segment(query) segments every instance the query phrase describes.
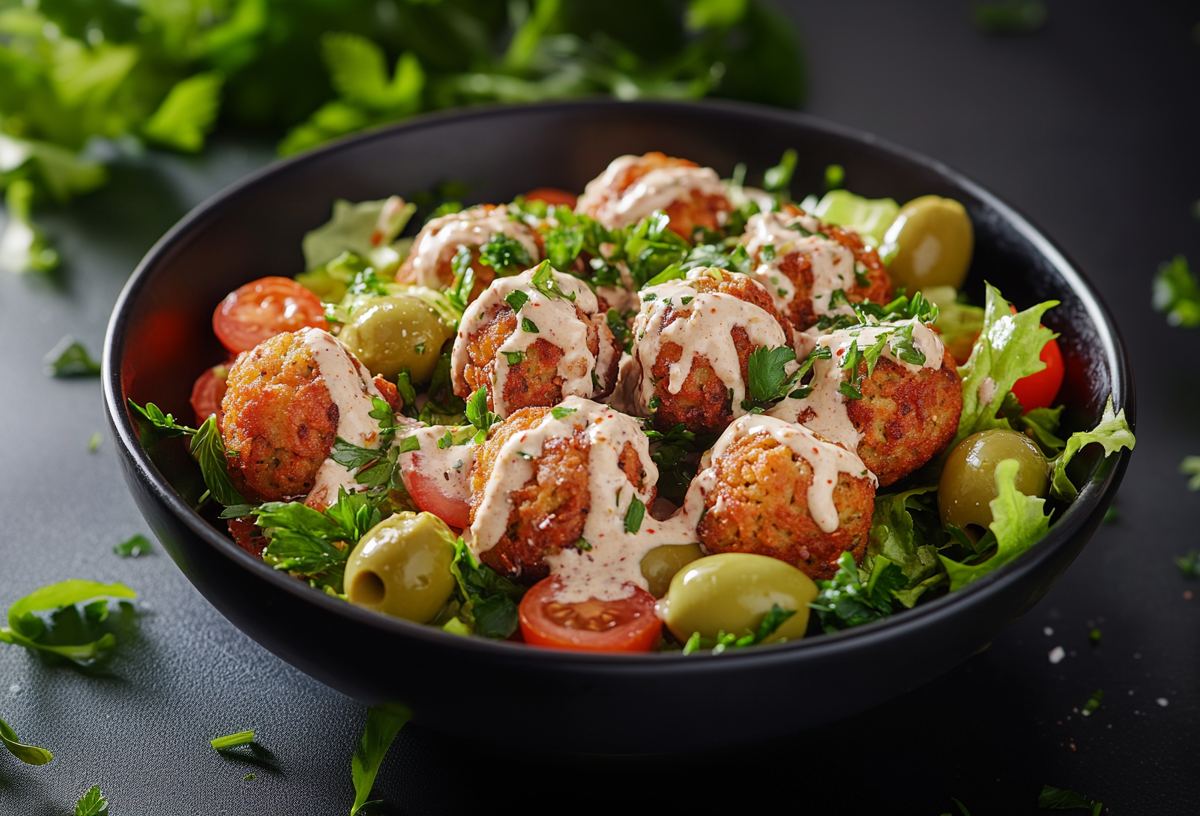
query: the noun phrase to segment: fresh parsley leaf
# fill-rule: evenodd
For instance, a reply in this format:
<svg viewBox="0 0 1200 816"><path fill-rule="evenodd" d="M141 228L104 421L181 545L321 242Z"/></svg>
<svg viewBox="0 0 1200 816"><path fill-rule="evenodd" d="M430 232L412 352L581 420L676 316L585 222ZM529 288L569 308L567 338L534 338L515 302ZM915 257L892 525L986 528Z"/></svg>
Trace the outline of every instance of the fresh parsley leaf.
<svg viewBox="0 0 1200 816"><path fill-rule="evenodd" d="M763 189L773 194L780 200L790 200L789 188L796 165L798 157L797 151L790 148L783 153L779 164L765 170L763 178Z"/></svg>
<svg viewBox="0 0 1200 816"><path fill-rule="evenodd" d="M515 290L507 295L504 298L514 313L519 313L529 299L528 295L524 292L520 290Z"/></svg>
<svg viewBox="0 0 1200 816"><path fill-rule="evenodd" d="M223 74L216 70L193 75L178 82L169 91L157 109L142 126L141 131L150 141L185 152L195 153L203 148L206 134L210 132L216 123L224 78Z"/></svg>
<svg viewBox="0 0 1200 816"><path fill-rule="evenodd" d="M226 453L223 441L217 427L216 415L207 417L191 440L190 451L193 458L199 463L206 486L214 499L225 506L245 503L245 499L235 488L229 475Z"/></svg>
<svg viewBox="0 0 1200 816"><path fill-rule="evenodd" d="M44 361L46 373L50 376L61 378L96 376L101 373L102 367L100 363L94 360L84 346L68 334L45 356Z"/></svg>
<svg viewBox="0 0 1200 816"><path fill-rule="evenodd" d="M646 512L646 508L643 502L634 496L626 513L624 520L624 528L627 533L638 533L642 523Z"/></svg>
<svg viewBox="0 0 1200 816"><path fill-rule="evenodd" d="M892 591L892 596L907 608L912 608L920 596L926 592L948 582L945 570L937 556L939 542L935 532L941 528L933 487L921 487L898 493L877 495L869 538L868 551L861 568L869 575L875 571L877 558L887 559L882 564L890 563L899 568L905 579L905 585Z"/></svg>
<svg viewBox="0 0 1200 816"><path fill-rule="evenodd" d="M400 454L411 452L420 451L420 445L419 440L415 435L403 438L400 442L398 449Z"/></svg>
<svg viewBox="0 0 1200 816"><path fill-rule="evenodd" d="M540 333L536 324L528 318L521 318L521 327L524 332L534 334Z"/></svg>
<svg viewBox="0 0 1200 816"><path fill-rule="evenodd" d="M8 626L0 629L0 641L29 649L50 652L83 666L90 665L111 651L117 643L112 633L107 633L98 639L87 643L71 645L53 645L39 640L47 631L47 625L33 613L68 607L106 597L135 598L137 593L120 583L104 584L76 579L72 579L43 587L13 603L8 610Z"/></svg>
<svg viewBox="0 0 1200 816"><path fill-rule="evenodd" d="M651 443L651 458L659 469L658 492L662 497L681 505L687 490L698 469L698 463L691 454L708 448L707 439L698 443L696 434L688 430L683 423L679 423L665 434L650 428L644 431Z"/></svg>
<svg viewBox="0 0 1200 816"><path fill-rule="evenodd" d="M876 557L872 574L865 585L862 581L852 554L844 552L839 560L839 568L832 579L815 581L819 590L816 600L808 605L817 612L821 623L827 633L864 624L890 616L893 612L893 592L905 587L908 582L900 567L881 556Z"/></svg>
<svg viewBox="0 0 1200 816"><path fill-rule="evenodd" d="M93 786L78 800L74 812L74 816L105 816L108 812L108 803L99 786Z"/></svg>
<svg viewBox="0 0 1200 816"><path fill-rule="evenodd" d="M355 798L350 810L351 816L355 816L367 801L376 776L386 754L398 733L411 718L411 712L406 707L396 704L380 704L368 709L364 731L352 758L351 774L355 790Z"/></svg>
<svg viewBox="0 0 1200 816"><path fill-rule="evenodd" d="M459 617L467 626L485 637L498 638L507 638L516 631L518 624L518 603L526 590L488 567L477 562L460 537L455 545L455 558L450 569L457 581L459 598L462 602Z"/></svg>
<svg viewBox="0 0 1200 816"><path fill-rule="evenodd" d="M1180 463L1179 470L1181 474L1191 476L1188 482L1188 489L1192 491L1196 491L1200 490L1200 456L1187 456Z"/></svg>
<svg viewBox="0 0 1200 816"><path fill-rule="evenodd" d="M500 274L510 273L516 270L522 270L534 263L528 252L519 241L500 232L493 234L485 244L479 249L479 259L482 264L493 267Z"/></svg>
<svg viewBox="0 0 1200 816"><path fill-rule="evenodd" d="M113 552L120 557L137 557L141 555L152 553L154 550L149 540L141 534L138 534L117 545L113 548Z"/></svg>
<svg viewBox="0 0 1200 816"><path fill-rule="evenodd" d="M680 264L691 250L690 244L668 228L670 220L665 212L659 211L639 221L629 234L623 246L623 254L635 287L641 289L674 264Z"/></svg>
<svg viewBox="0 0 1200 816"><path fill-rule="evenodd" d="M579 538L574 544L574 545L578 551L583 552L591 551L593 548L591 544L584 538Z"/></svg>
<svg viewBox="0 0 1200 816"><path fill-rule="evenodd" d="M701 650L710 650L714 656L731 649L738 649L759 645L776 632L780 626L795 614L797 610L783 609L777 604L773 604L771 610L766 613L755 631L740 636L734 633L719 632L715 640L704 638L697 632L693 633L684 646L683 653L689 655Z"/></svg>
<svg viewBox="0 0 1200 816"><path fill-rule="evenodd" d="M375 448L367 448L358 446L348 442L340 437L337 437L329 457L339 464L351 470L356 470L376 461L387 452Z"/></svg>
<svg viewBox="0 0 1200 816"><path fill-rule="evenodd" d="M1100 421L1091 432L1076 432L1068 439L1065 447L1061 454L1053 460L1051 493L1054 497L1069 500L1074 499L1078 492L1066 473L1066 468L1076 453L1088 444L1097 443L1102 446L1106 457L1122 449L1134 449L1135 439L1125 419L1124 409L1114 415L1112 398L1110 394Z"/></svg>
<svg viewBox="0 0 1200 816"><path fill-rule="evenodd" d="M216 738L210 741L213 748L219 751L250 744L255 741L255 730L248 730L241 732Z"/></svg>
<svg viewBox="0 0 1200 816"><path fill-rule="evenodd" d="M775 348L760 347L751 352L748 363L748 385L751 397L755 402L762 403L774 402L784 398L788 390L785 385L790 379L786 370L787 364L795 360L796 355L793 349L784 346Z"/></svg>
<svg viewBox="0 0 1200 816"><path fill-rule="evenodd" d="M502 417L490 411L487 406L487 393L486 388L481 387L473 393L466 405L466 416L468 420L477 430L475 437L475 443L482 444L486 440L489 429L495 424L502 421Z"/></svg>
<svg viewBox="0 0 1200 816"><path fill-rule="evenodd" d="M383 518L378 506L387 495L382 491L349 493L340 488L337 501L322 513L299 502L268 502L250 510L269 542L263 554L264 561L276 569L291 571L314 579L319 584L340 593L345 560L354 544Z"/></svg>
<svg viewBox="0 0 1200 816"><path fill-rule="evenodd" d="M504 351L503 353L509 367L521 364L525 358L525 352L521 351Z"/></svg>
<svg viewBox="0 0 1200 816"><path fill-rule="evenodd" d="M9 752L19 760L30 765L44 765L53 759L52 753L46 749L23 743L19 739L14 729L4 720L0 718L0 741Z"/></svg>
<svg viewBox="0 0 1200 816"><path fill-rule="evenodd" d="M556 419L562 419L572 414L576 413L577 409L563 406L559 406L551 409L552 416Z"/></svg>
<svg viewBox="0 0 1200 816"><path fill-rule="evenodd" d="M1182 255L1176 255L1171 261L1160 265L1158 272L1153 281L1153 305L1156 310L1166 313L1168 323L1173 326L1192 328L1200 326L1200 285L1195 274L1190 271L1186 258Z"/></svg>
<svg viewBox="0 0 1200 816"><path fill-rule="evenodd" d="M546 296L553 299L563 299L574 302L576 298L575 292L565 292L554 276L554 271L549 261L542 261L536 269L531 279L532 287Z"/></svg>
<svg viewBox="0 0 1200 816"><path fill-rule="evenodd" d="M1194 578L1200 578L1200 552L1193 548L1187 555L1173 559L1175 563L1179 568L1185 577Z"/></svg>

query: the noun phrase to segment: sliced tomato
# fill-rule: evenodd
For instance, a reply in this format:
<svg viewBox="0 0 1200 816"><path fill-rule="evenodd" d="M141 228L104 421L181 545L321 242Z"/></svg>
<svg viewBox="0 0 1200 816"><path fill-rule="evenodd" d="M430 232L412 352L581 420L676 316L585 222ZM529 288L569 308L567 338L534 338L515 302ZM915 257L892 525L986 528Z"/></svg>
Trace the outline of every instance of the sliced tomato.
<svg viewBox="0 0 1200 816"><path fill-rule="evenodd" d="M463 529L469 526L469 505L466 499L443 488L433 472L423 469L423 461L420 453L414 453L410 456L402 457L401 474L404 485L412 499L421 510L434 514L453 527Z"/></svg>
<svg viewBox="0 0 1200 816"><path fill-rule="evenodd" d="M190 399L196 417L197 427L201 424L210 416L216 415L219 422L222 416L221 403L225 393L228 373L227 365L221 364L205 371L195 382L193 388Z"/></svg>
<svg viewBox="0 0 1200 816"><path fill-rule="evenodd" d="M216 309L213 316L213 328L217 338L234 354L250 350L263 341L278 334L313 327L328 330L323 304L316 295L294 280L283 277L266 277L242 286L227 296Z"/></svg>
<svg viewBox="0 0 1200 816"><path fill-rule="evenodd" d="M552 576L538 583L525 594L519 608L519 618L524 641L532 645L562 649L593 651L646 652L652 649L661 635L662 623L655 613L653 596L640 588L631 586L632 593L628 597L613 601L590 600L577 603L562 603L555 599L559 588L558 579Z"/></svg>
<svg viewBox="0 0 1200 816"><path fill-rule="evenodd" d="M543 187L535 189L525 194L526 200L540 200L551 206L565 206L572 209L576 206L577 198L575 194L556 188Z"/></svg>
<svg viewBox="0 0 1200 816"><path fill-rule="evenodd" d="M1035 409L1052 407L1064 377L1064 363L1058 343L1055 339L1050 339L1042 349L1040 360L1047 366L1040 371L1018 380L1012 387L1012 392L1026 411Z"/></svg>

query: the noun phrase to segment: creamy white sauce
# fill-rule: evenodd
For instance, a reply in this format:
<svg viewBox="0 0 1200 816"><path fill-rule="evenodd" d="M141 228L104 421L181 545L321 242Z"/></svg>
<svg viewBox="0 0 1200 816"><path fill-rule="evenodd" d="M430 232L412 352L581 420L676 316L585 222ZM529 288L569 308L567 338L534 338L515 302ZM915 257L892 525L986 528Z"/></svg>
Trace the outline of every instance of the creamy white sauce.
<svg viewBox="0 0 1200 816"><path fill-rule="evenodd" d="M847 397L838 389L851 373L841 367L853 342L863 351L869 348L883 335L909 325L913 326L912 335L913 343L925 356L924 364L916 365L900 360L891 343L884 346L881 356L889 358L913 373L923 368L940 369L943 361L944 347L938 334L915 318L910 320L852 327L821 336L817 341L818 346L829 348L833 355L828 359L817 359L813 365L812 390L808 397L801 399L786 398L767 414L792 422L810 410L814 415L802 423L813 431L851 451L856 451L862 436L848 416L846 405Z"/></svg>
<svg viewBox="0 0 1200 816"><path fill-rule="evenodd" d="M984 405L990 404L994 398L996 391L995 381L990 377L986 377L980 384L977 391L977 395L980 403Z"/></svg>
<svg viewBox="0 0 1200 816"><path fill-rule="evenodd" d="M366 448L377 448L379 444L379 421L369 415L374 409L371 397L383 399L368 369L332 335L320 329L306 328L297 333L312 355L322 380L339 412L337 436L354 445ZM354 493L358 486L349 470L328 457L317 471L314 486L306 501L311 506L326 507L336 502L340 487Z"/></svg>
<svg viewBox="0 0 1200 816"><path fill-rule="evenodd" d="M563 350L557 368L563 396L592 396L607 385L608 367L615 353L605 316L598 313L598 298L584 282L570 275L551 271L561 293L576 295L573 302L565 297L549 296L532 287L535 270L531 269L517 276L496 279L464 312L452 352L452 366L456 379L461 379L469 361L468 338L494 316L496 310L506 304L505 297L519 290L529 298L516 314L517 326L497 351L491 389L492 411L505 418L511 411L503 392L510 367L508 354L524 353L540 338ZM594 333L599 337L599 355L593 355L588 345L589 336ZM579 320L576 306L592 319L589 323ZM600 385L598 390L593 383L593 373Z"/></svg>
<svg viewBox="0 0 1200 816"><path fill-rule="evenodd" d="M855 453L819 438L807 427L769 416L751 415L736 420L719 438L707 458L708 463L719 460L731 444L740 439L757 434L766 434L778 443L789 448L797 457L807 462L812 469L813 478L807 492L808 511L820 529L826 533L833 533L839 526L838 510L832 496L841 472L857 478L869 478L877 485L877 481ZM713 490L717 482L716 469L707 463L689 489L689 498L694 490L705 496ZM719 501L709 512L719 515L723 510Z"/></svg>
<svg viewBox="0 0 1200 816"><path fill-rule="evenodd" d="M415 242L409 259L415 284L440 289L446 284L438 276L438 268L444 260L443 256L455 252L460 245L473 248L485 245L494 234L501 233L518 241L535 264L541 257L532 232L521 222L509 220L507 208L502 205L489 211L479 207L439 217L426 224Z"/></svg>
<svg viewBox="0 0 1200 816"><path fill-rule="evenodd" d="M820 221L806 214L794 215L782 212L757 213L748 219L742 242L750 256L760 258L752 274L770 293L778 310L784 314L796 295L796 285L781 269L787 255L802 254L809 260L812 276L811 300L816 314L852 313L844 304L830 308L830 297L835 290L851 291L855 285L855 259L852 251L835 240L817 235L824 228ZM772 245L775 254L772 260L761 259L761 249ZM797 227L813 234L804 235Z"/></svg>
<svg viewBox="0 0 1200 816"><path fill-rule="evenodd" d="M616 158L601 175L587 184L584 192L577 201L576 213L593 211L593 217L607 228L612 229L631 225L677 201L684 200L695 195L726 195L726 188L712 168L685 166L657 167L636 180L618 196L608 196L620 176L632 166L642 161L644 157L628 155Z"/></svg>
<svg viewBox="0 0 1200 816"><path fill-rule="evenodd" d="M461 499L465 503L470 501L472 490L469 476L477 447L473 440L473 428L469 437L460 426L423 426L407 433L402 438L417 440L420 449L400 453L397 460L403 472L416 471L432 476L445 496ZM466 441L460 444L439 448L438 441L444 439L447 432L451 432L452 438L466 436ZM396 444L401 443L399 435Z"/></svg>
<svg viewBox="0 0 1200 816"><path fill-rule="evenodd" d="M582 536L591 549L565 548L560 554L546 558L553 574L559 578L561 588L556 599L567 604L592 599L613 600L629 596L631 586L649 589L639 565L647 552L658 545L695 542L696 507L690 517L683 517L684 511L668 522L656 521L647 510L637 532L626 532L625 519L634 498L647 506L659 472L650 457L648 439L634 419L611 408L579 397L569 397L558 407L574 411L557 418L549 411L537 426L509 438L499 452L471 527L468 543L475 556L494 547L504 533L512 508L511 494L535 476L535 460L541 456L547 439L570 437L581 429L589 441L588 484L590 505ZM646 476L641 491L631 484L617 462L627 443L635 450Z"/></svg>
<svg viewBox="0 0 1200 816"><path fill-rule="evenodd" d="M633 401L641 415L649 415L649 402L655 390L652 368L666 342L675 343L683 349L679 361L669 366L667 393L676 394L680 392L697 356L704 356L727 390L731 392L733 417L745 413L741 405L746 393L736 346L730 331L736 326L743 327L752 345L772 348L786 345L786 334L775 317L756 305L722 292L701 292L689 284L697 279L714 272L724 275L737 275L728 271L700 268L689 271L685 280L673 281L644 289L639 293L642 305L633 327L634 339L633 354L636 366L626 374L637 378L636 384L631 384ZM668 306L677 313L676 319L664 329L663 324ZM787 371L794 371L797 364L789 362Z"/></svg>

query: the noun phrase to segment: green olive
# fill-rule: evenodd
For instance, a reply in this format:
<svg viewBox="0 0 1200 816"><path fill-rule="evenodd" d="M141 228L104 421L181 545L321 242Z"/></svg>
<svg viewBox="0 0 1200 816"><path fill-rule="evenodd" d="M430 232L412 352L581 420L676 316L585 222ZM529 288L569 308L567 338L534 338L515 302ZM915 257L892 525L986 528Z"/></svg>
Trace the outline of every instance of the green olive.
<svg viewBox="0 0 1200 816"><path fill-rule="evenodd" d="M649 591L656 598L662 598L667 592L672 578L686 565L702 557L702 551L697 543L676 545L663 545L650 550L643 558L640 565L642 574L649 583Z"/></svg>
<svg viewBox="0 0 1200 816"><path fill-rule="evenodd" d="M891 254L887 269L895 285L907 287L909 292L919 291L931 286L950 286L959 290L965 279L973 251L973 226L965 208L955 200L930 195L914 199L903 206L887 231L879 253L885 257Z"/></svg>
<svg viewBox="0 0 1200 816"><path fill-rule="evenodd" d="M756 631L765 615L777 604L781 609L796 611L765 642L801 639L807 628L810 602L816 598L818 591L812 580L800 570L783 561L762 555L743 553L723 553L701 558L687 565L672 578L666 597L659 604L659 612L671 632L681 640L686 640L695 632L708 639L716 639L720 632L740 635Z"/></svg>
<svg viewBox="0 0 1200 816"><path fill-rule="evenodd" d="M943 524L956 526L970 533L978 533L967 528L974 527L986 530L993 520L990 503L998 494L994 476L997 465L1003 460L1015 459L1019 466L1015 480L1015 487L1024 495L1046 497L1049 485L1049 465L1034 442L1023 434L1011 430L995 429L973 434L955 447L947 458L938 489L939 511Z"/></svg>
<svg viewBox="0 0 1200 816"><path fill-rule="evenodd" d="M419 300L402 295L388 295L369 298L355 306L338 337L373 374L395 381L401 370L408 368L414 383L427 382L432 376L438 362L443 343L454 336L454 330L441 320L434 311Z"/></svg>
<svg viewBox="0 0 1200 816"><path fill-rule="evenodd" d="M454 557L455 539L446 523L430 513L414 513L405 511L395 514L374 527L358 542L348 559L344 577L345 592L351 603L421 624L432 620L451 596L456 583L450 568Z"/></svg>

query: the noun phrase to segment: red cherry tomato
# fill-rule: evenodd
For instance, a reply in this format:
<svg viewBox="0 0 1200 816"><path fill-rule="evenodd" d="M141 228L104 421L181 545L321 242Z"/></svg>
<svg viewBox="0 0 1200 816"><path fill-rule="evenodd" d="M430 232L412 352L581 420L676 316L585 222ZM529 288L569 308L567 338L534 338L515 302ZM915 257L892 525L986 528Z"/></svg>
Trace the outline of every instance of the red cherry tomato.
<svg viewBox="0 0 1200 816"><path fill-rule="evenodd" d="M638 652L650 651L661 636L662 623L655 613L655 600L648 592L634 586L632 596L613 601L590 600L578 603L562 603L554 599L559 586L557 578L551 576L534 585L524 596L519 607L519 618L524 641L532 645L561 649L595 651Z"/></svg>
<svg viewBox="0 0 1200 816"><path fill-rule="evenodd" d="M434 514L453 527L463 529L469 526L469 506L465 498L445 492L433 473L422 468L423 460L419 453L413 453L401 467L401 476L406 489L413 500L421 510Z"/></svg>
<svg viewBox="0 0 1200 816"><path fill-rule="evenodd" d="M216 415L219 423L222 415L221 403L226 390L228 367L222 364L205 371L195 382L191 395L190 401L196 416L197 427L201 424L210 416Z"/></svg>
<svg viewBox="0 0 1200 816"><path fill-rule="evenodd" d="M281 277L265 277L243 286L228 295L214 311L213 328L217 338L234 354L250 350L263 341L283 332L296 331L306 327L328 329L323 305L316 295L292 279Z"/></svg>
<svg viewBox="0 0 1200 816"><path fill-rule="evenodd" d="M1038 408L1047 408L1052 407L1064 377L1064 366L1060 348L1055 338L1051 339L1044 345L1039 358L1045 365L1045 369L1016 381L1011 391L1021 404L1025 412ZM1016 307L1010 304L1010 308L1014 315L1018 312Z"/></svg>
<svg viewBox="0 0 1200 816"><path fill-rule="evenodd" d="M543 187L545 188L537 188L529 192L525 196L526 200L540 200L551 206L565 206L572 209L576 206L577 198L575 194L555 188Z"/></svg>

